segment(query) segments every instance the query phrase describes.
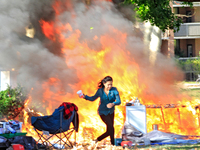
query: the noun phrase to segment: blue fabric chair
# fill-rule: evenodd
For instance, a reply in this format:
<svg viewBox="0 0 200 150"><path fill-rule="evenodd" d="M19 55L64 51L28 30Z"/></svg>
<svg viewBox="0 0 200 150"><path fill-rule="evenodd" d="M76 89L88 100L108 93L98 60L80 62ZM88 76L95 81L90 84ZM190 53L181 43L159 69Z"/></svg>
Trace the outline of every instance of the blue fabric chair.
<svg viewBox="0 0 200 150"><path fill-rule="evenodd" d="M41 131L49 131L50 134L55 134L58 129L62 126L62 130L63 128L63 131L67 131L69 128L71 122L72 122L74 115L74 110L72 114L72 115L69 119L65 119L62 117L60 120L60 115L63 116L63 115L64 106L62 106L60 107L54 111L52 115L48 116L31 117L31 122L33 126L37 129ZM61 126L61 120L62 118L62 124Z"/></svg>
<svg viewBox="0 0 200 150"><path fill-rule="evenodd" d="M76 116L76 112L75 109L72 113L72 114L69 119L65 119L63 116L64 112L64 106L62 106L56 109L55 110L52 115L48 116L41 116L37 117L33 116L31 118L31 123L33 127L34 125L35 130L38 134L39 138L38 142L41 141L45 146L45 143L48 143L48 145L52 145L53 146L58 143L60 142L60 146L62 142L62 144L68 147L73 147L73 144L69 140L70 137L73 132L76 131L77 126L74 126L74 128L70 129L70 125L72 121ZM54 135L58 137L59 140L53 144L50 141L50 140ZM48 131L51 135L47 138L42 134L45 132L38 132L41 131ZM57 135L59 133L61 134L59 135ZM63 134L62 136L61 133ZM76 138L76 136L74 137ZM76 141L76 139L74 140Z"/></svg>

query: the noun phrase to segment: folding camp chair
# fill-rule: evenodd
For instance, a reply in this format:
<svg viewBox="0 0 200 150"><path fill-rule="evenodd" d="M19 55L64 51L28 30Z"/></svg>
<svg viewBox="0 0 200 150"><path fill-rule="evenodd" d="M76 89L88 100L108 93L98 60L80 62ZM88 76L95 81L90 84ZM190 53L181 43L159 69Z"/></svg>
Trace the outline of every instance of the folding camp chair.
<svg viewBox="0 0 200 150"><path fill-rule="evenodd" d="M43 145L57 147L58 149L58 146L55 146L58 144L61 149L60 145L61 146L64 146L64 148L71 148L73 147L73 143L70 140L70 138L73 132L74 132L74 144L76 144L76 132L78 132L78 114L74 109L71 116L69 119L65 119L63 116L64 112L64 106L62 106L57 109L56 108L54 112L52 115L48 116L33 117L31 118L31 122L34 127L35 130L38 135L39 138L37 142L42 142ZM57 137L57 140L53 143L51 143L51 140L55 137ZM70 128L71 121L73 124L73 128ZM50 134L47 136L44 134L48 132Z"/></svg>

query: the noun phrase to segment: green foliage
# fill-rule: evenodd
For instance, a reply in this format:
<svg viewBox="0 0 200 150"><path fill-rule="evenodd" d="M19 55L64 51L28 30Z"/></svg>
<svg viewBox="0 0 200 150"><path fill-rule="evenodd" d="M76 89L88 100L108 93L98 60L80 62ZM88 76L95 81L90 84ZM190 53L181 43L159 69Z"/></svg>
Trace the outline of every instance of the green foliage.
<svg viewBox="0 0 200 150"><path fill-rule="evenodd" d="M174 52L176 57L183 57L184 55L184 51L183 51L180 49L176 47L175 46Z"/></svg>
<svg viewBox="0 0 200 150"><path fill-rule="evenodd" d="M174 32L179 30L179 28L182 22L182 19L177 17L172 11L171 7L170 6L170 0L125 0L124 3L130 5L130 4L135 5L135 9L139 18L142 20L140 21L148 21L152 24L150 25L154 25L158 27L164 32L168 29L173 29L174 31ZM192 6L192 3L190 2L185 2L185 4Z"/></svg>
<svg viewBox="0 0 200 150"><path fill-rule="evenodd" d="M27 96L26 91L22 87L18 85L16 88L11 88L9 85L5 91L0 91L0 118L4 118L13 119L11 118L16 117L17 113L24 107L24 103L27 98Z"/></svg>
<svg viewBox="0 0 200 150"><path fill-rule="evenodd" d="M197 75L200 74L200 58L196 58L198 59L192 59L182 60L178 60L177 58L177 64L183 71L188 72L195 72L193 73Z"/></svg>
<svg viewBox="0 0 200 150"><path fill-rule="evenodd" d="M191 9L192 7L193 9L193 3L191 2L184 2L181 4L185 5L189 5Z"/></svg>

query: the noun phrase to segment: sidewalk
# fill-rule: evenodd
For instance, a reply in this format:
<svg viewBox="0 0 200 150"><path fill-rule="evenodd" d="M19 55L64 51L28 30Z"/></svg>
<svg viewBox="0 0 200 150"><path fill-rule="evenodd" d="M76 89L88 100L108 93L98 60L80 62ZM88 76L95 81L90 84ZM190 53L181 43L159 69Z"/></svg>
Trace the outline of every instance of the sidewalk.
<svg viewBox="0 0 200 150"><path fill-rule="evenodd" d="M187 88L185 89L190 88L188 89L200 88L200 83L184 83L183 86L183 88Z"/></svg>

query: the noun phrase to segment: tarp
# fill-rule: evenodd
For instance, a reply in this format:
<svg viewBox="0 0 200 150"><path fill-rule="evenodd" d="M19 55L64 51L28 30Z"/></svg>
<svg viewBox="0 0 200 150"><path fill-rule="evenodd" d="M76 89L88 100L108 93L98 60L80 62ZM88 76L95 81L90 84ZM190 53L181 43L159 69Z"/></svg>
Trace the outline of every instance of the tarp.
<svg viewBox="0 0 200 150"><path fill-rule="evenodd" d="M48 116L31 117L31 124L37 129L41 131L49 131L50 134L54 134L60 127L60 110L63 110L63 111L61 111L62 121L62 127L63 131L65 131L69 130L70 124L72 121L75 113L74 110L70 118L68 119L64 119L63 114L64 111L64 106L62 106L60 107L54 111L52 115Z"/></svg>
<svg viewBox="0 0 200 150"><path fill-rule="evenodd" d="M192 140L188 138L191 136L180 135L172 133L168 133L157 130L154 130L148 133L144 134L138 134L141 132L137 130L131 125L127 122L125 122L122 132L122 140L131 141L134 143L140 143L145 144L146 141L149 141L149 144L153 145L156 144L160 145L167 144L187 144L187 143L191 144L195 144L200 142L199 137L200 139L200 137L196 136L196 139Z"/></svg>

